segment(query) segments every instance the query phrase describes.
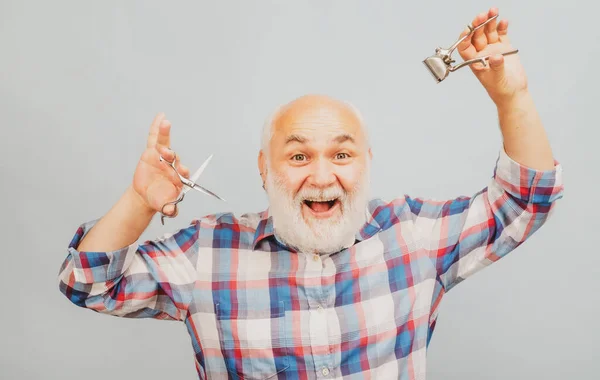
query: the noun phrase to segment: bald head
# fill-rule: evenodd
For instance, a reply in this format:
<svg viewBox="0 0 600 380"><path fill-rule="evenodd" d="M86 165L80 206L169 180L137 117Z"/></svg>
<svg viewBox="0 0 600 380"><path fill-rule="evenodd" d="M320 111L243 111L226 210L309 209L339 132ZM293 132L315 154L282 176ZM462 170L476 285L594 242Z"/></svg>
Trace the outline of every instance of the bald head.
<svg viewBox="0 0 600 380"><path fill-rule="evenodd" d="M369 146L367 132L360 113L354 106L347 102L341 101L325 95L305 95L279 107L264 124L262 137L261 148L266 154L270 149L272 140L275 136L288 133L292 130L315 131L320 128L338 129L339 133L343 130L354 139Z"/></svg>

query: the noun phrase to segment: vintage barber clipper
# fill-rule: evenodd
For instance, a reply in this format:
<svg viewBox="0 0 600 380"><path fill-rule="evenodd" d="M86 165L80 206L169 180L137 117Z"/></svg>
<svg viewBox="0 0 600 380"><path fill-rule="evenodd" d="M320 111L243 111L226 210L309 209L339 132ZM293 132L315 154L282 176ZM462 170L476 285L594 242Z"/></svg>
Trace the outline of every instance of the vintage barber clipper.
<svg viewBox="0 0 600 380"><path fill-rule="evenodd" d="M435 49L436 54L425 59L423 62L438 83L444 80L448 76L450 72L454 72L462 67L470 65L479 62L486 65L490 56L478 57L461 63L455 66L450 66L455 62L451 56L454 51L461 42L468 38L478 29L485 26L489 22L497 18L497 14L483 23L474 28L470 24L467 26L471 31L454 43L450 48L446 49L439 47ZM518 52L518 49L507 52L501 54L504 55L514 54Z"/></svg>

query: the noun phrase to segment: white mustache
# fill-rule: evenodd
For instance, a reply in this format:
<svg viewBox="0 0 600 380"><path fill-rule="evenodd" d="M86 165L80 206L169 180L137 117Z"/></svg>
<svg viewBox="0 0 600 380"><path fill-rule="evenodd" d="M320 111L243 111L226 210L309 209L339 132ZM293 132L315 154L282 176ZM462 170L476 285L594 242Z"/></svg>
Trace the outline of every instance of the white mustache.
<svg viewBox="0 0 600 380"><path fill-rule="evenodd" d="M346 196L346 192L338 186L327 188L326 189L308 188L302 189L295 197L298 202L302 202L306 200L315 201L328 201L332 200L337 199L343 200Z"/></svg>

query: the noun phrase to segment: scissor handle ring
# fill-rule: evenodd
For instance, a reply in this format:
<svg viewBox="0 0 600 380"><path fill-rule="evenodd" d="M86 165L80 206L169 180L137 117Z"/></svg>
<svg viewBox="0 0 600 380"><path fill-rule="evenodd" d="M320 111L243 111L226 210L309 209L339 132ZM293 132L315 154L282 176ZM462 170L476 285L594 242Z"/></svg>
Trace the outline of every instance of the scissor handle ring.
<svg viewBox="0 0 600 380"><path fill-rule="evenodd" d="M178 214L178 208L177 204L181 202L184 198L185 194L181 192L181 194L176 200L168 202L163 205L161 209L161 224L165 225L164 224L164 218L166 217L171 218L175 218ZM174 213L170 215L165 213L165 207L169 205L174 205Z"/></svg>
<svg viewBox="0 0 600 380"><path fill-rule="evenodd" d="M175 163L177 158L177 154L174 152L173 151L174 156L174 160L173 161L169 161L165 159L162 155L159 156L159 160L166 163L172 168L176 171Z"/></svg>

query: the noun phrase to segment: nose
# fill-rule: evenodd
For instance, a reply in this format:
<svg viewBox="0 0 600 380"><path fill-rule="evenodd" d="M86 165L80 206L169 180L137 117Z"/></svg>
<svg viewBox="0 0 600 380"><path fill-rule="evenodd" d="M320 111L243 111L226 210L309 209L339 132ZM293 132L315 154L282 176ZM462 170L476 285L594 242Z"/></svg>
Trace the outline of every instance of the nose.
<svg viewBox="0 0 600 380"><path fill-rule="evenodd" d="M326 188L332 185L336 182L336 176L334 172L332 164L326 160L318 160L313 163L313 169L308 179L308 183L312 186L319 188Z"/></svg>

